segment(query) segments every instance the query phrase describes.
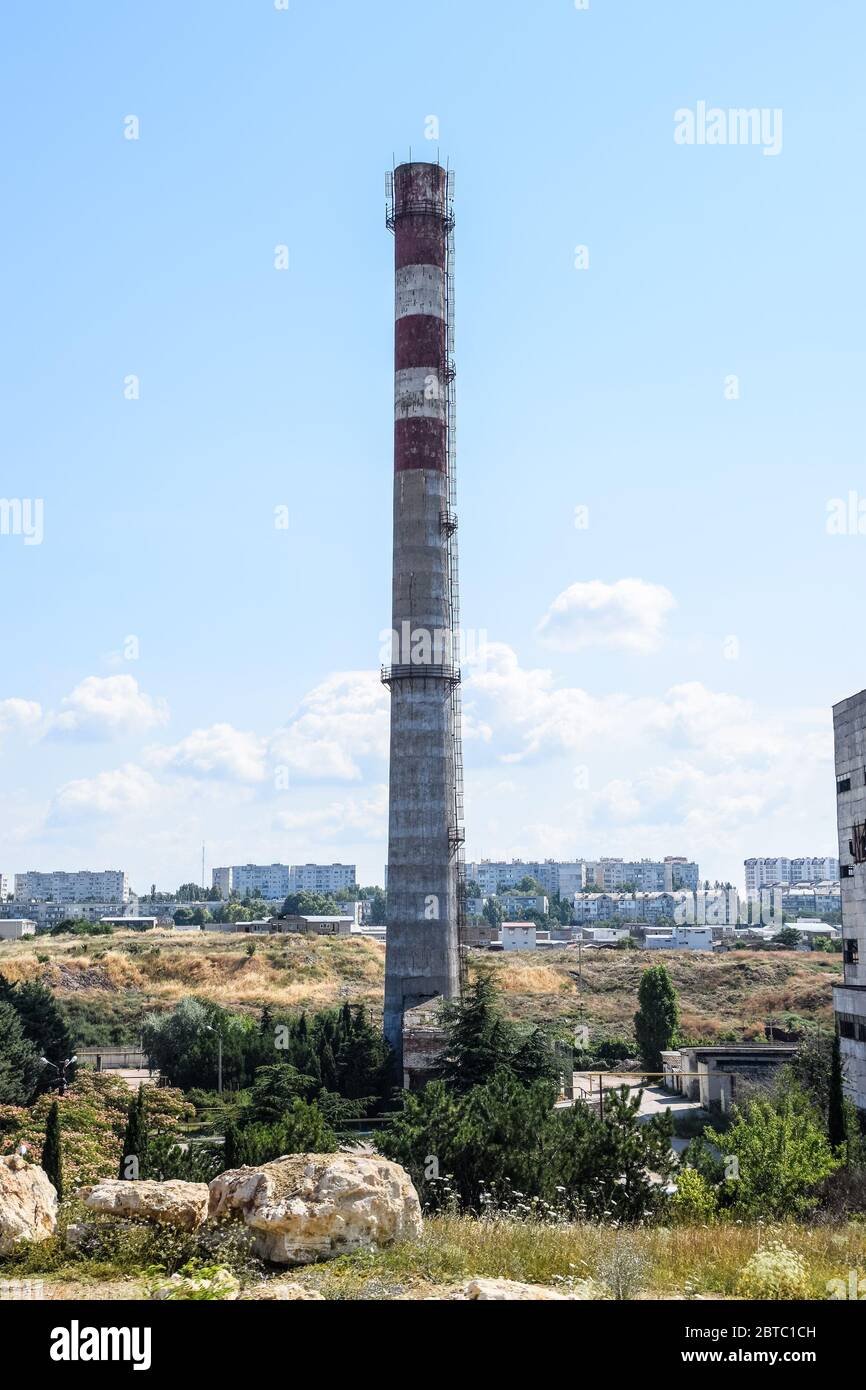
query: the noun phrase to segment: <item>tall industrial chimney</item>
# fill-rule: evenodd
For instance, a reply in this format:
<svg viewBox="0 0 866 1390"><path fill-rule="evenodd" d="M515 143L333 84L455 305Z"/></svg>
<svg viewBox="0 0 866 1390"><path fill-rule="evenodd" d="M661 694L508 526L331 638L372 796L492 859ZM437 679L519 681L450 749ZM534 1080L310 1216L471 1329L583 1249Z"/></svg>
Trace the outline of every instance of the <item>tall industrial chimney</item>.
<svg viewBox="0 0 866 1390"><path fill-rule="evenodd" d="M386 972L384 1025L386 1037L401 1062L403 1013L437 996L453 998L461 988L460 932L463 906L463 811L460 698L453 340L453 175L436 163L401 164L388 178L387 224L395 235L395 404L392 657L382 676L391 693L390 778Z"/></svg>

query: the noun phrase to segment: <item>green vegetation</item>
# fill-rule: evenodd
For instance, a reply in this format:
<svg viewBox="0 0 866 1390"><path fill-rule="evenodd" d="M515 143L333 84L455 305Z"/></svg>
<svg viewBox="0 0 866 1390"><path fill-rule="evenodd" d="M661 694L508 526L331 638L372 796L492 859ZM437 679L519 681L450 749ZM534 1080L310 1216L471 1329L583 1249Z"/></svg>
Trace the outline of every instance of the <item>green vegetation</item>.
<svg viewBox="0 0 866 1390"><path fill-rule="evenodd" d="M55 1188L59 1199L63 1200L64 1192L62 1150L61 1133L58 1102L54 1101L49 1110L46 1122L45 1140L42 1148L41 1165Z"/></svg>
<svg viewBox="0 0 866 1390"><path fill-rule="evenodd" d="M660 1072L662 1068L661 1052L674 1046L679 1031L680 1015L677 993L666 966L660 964L649 968L642 975L638 995L639 1008L634 1017L635 1033L641 1058L649 1072Z"/></svg>

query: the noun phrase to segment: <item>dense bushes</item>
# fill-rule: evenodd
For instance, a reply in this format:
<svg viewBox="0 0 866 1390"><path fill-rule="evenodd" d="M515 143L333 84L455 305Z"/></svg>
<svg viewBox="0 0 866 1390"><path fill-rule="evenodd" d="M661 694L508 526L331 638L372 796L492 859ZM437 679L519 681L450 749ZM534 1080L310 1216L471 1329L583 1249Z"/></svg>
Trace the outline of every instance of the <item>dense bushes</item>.
<svg viewBox="0 0 866 1390"><path fill-rule="evenodd" d="M50 989L35 981L13 985L0 973L0 1104L26 1104L38 1093L53 1089L59 1080L57 1066L72 1055L72 1039L65 1019ZM75 1069L69 1068L67 1075L71 1081ZM43 1056L51 1065L42 1065L40 1060Z"/></svg>
<svg viewBox="0 0 866 1390"><path fill-rule="evenodd" d="M502 1070L487 1083L458 1094L440 1081L430 1083L421 1093L407 1096L403 1113L393 1121L381 1138L380 1148L409 1171L426 1205L435 1210L455 1201L461 1209L479 1212L493 1207L527 1203L564 1214L625 1221L642 1220L660 1205L663 1190L649 1179L650 1171L666 1177L672 1169L671 1124L667 1114L639 1123L639 1098L622 1091L607 1094L604 1117L583 1103L555 1110L556 1089L543 1080L525 1084Z"/></svg>
<svg viewBox="0 0 866 1390"><path fill-rule="evenodd" d="M388 1059L385 1041L371 1026L363 1008L352 1009L348 1004L339 1010L318 1013L308 1020L306 1015L281 1019L265 1008L258 1023L248 1015L233 1014L214 1005L192 998L183 1001L169 1014L147 1016L142 1033L144 1047L154 1065L169 1084L185 1090L196 1088L213 1089L217 1078L221 1041L223 1084L233 1089L252 1086L259 1068L280 1063L307 1077L314 1092L324 1088L352 1099L383 1096L388 1084Z"/></svg>

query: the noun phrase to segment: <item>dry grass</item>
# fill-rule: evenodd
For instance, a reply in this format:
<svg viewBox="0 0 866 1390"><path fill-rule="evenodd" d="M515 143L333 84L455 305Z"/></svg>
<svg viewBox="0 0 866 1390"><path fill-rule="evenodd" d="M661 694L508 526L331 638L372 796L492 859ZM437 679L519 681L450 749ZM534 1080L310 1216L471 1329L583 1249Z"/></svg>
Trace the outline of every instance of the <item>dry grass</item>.
<svg viewBox="0 0 866 1390"><path fill-rule="evenodd" d="M257 939L255 955L246 955L250 938L209 933L180 937L165 929L141 934L121 932L110 938L40 938L35 942L0 943L0 968L10 979L40 978L53 987L61 999L75 997L78 1007L98 1014L109 997L145 1008L168 1008L190 993L236 1008L317 1009L348 1001L367 1004L376 1014L381 1010L384 975L384 946L363 937L333 939L295 936ZM842 974L839 956L793 952L731 952L720 956L680 952L595 951L583 954L583 988L579 991L576 949L507 954L471 951L471 971L489 968L504 991L506 1011L516 1019L541 1022L581 1021L608 1033L631 1033L640 975L651 964L665 962L680 994L684 1032L709 1038L731 1033L746 1039L764 1036L764 1023L789 1013L826 1022L831 1019L831 985Z"/></svg>
<svg viewBox="0 0 866 1390"><path fill-rule="evenodd" d="M826 1299L828 1280L847 1279L851 1269L866 1277L866 1226L853 1224L811 1228L789 1225L775 1228L731 1225L705 1227L621 1229L592 1225L540 1225L439 1215L425 1221L421 1242L374 1253L361 1253L298 1273L297 1277L332 1299L390 1298L423 1294L474 1277L504 1278L553 1286L589 1278L601 1280L613 1252L627 1245L644 1271L641 1294L656 1298L701 1296L734 1297L742 1269L756 1250L776 1239L803 1255L809 1275L811 1298Z"/></svg>

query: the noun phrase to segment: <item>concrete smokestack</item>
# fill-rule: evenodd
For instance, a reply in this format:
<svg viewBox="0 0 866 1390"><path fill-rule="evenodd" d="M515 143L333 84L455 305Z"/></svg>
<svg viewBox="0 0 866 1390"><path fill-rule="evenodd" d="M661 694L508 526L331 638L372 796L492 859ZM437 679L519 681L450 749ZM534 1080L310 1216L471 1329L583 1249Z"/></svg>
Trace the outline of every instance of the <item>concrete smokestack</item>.
<svg viewBox="0 0 866 1390"><path fill-rule="evenodd" d="M392 658L382 677L391 690L391 710L387 938L384 1031L399 1060L402 1056L403 1012L439 995L450 999L460 992L460 919L462 907L462 771L457 633L459 625L454 468L452 176L438 164L410 163L399 166L389 178L388 224L395 233L395 410L392 629Z"/></svg>

